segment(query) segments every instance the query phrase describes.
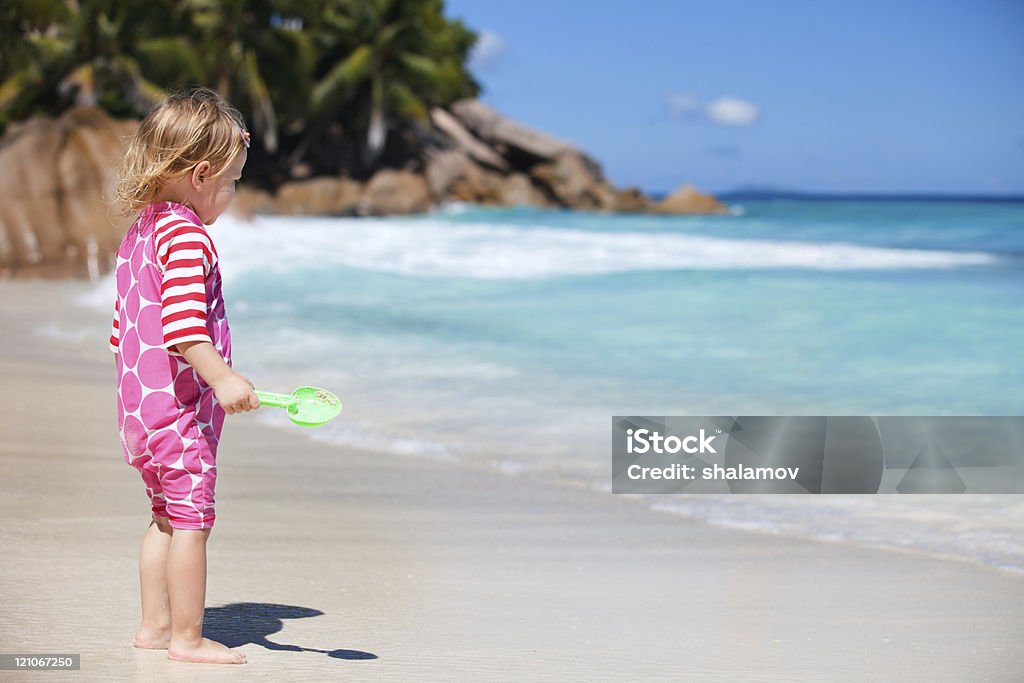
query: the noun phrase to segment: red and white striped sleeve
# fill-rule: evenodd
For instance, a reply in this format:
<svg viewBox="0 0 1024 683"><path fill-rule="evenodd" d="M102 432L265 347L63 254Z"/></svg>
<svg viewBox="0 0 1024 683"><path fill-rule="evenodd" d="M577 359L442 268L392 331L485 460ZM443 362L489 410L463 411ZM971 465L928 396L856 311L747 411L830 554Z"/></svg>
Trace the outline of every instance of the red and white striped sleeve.
<svg viewBox="0 0 1024 683"><path fill-rule="evenodd" d="M179 343L189 341L212 341L207 329L207 307L205 279L212 269L213 260L211 243L206 231L194 224L184 220L166 228L157 236L156 245L157 258L163 269L161 292L163 345L171 354L180 355L173 347Z"/></svg>
<svg viewBox="0 0 1024 683"><path fill-rule="evenodd" d="M109 339L109 348L114 353L119 353L119 301L115 297L114 315L113 315L111 335Z"/></svg>

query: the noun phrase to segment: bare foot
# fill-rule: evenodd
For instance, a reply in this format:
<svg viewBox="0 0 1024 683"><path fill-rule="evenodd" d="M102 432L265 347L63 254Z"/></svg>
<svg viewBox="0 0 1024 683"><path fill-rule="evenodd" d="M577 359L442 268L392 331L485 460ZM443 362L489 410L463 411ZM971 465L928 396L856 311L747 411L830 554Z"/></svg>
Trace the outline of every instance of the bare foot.
<svg viewBox="0 0 1024 683"><path fill-rule="evenodd" d="M244 654L228 648L224 645L203 637L195 647L183 647L173 643L168 649L168 659L180 661L227 664L246 664L246 658Z"/></svg>
<svg viewBox="0 0 1024 683"><path fill-rule="evenodd" d="M156 649L167 650L170 639L170 627L165 630L159 630L155 631L147 628L140 628L134 638L134 647L142 649Z"/></svg>

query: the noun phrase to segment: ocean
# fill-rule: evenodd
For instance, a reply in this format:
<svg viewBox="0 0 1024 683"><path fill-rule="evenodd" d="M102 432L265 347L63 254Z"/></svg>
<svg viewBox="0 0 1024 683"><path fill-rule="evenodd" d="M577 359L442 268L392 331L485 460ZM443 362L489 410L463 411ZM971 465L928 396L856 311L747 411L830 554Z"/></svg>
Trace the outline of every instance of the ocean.
<svg viewBox="0 0 1024 683"><path fill-rule="evenodd" d="M307 432L308 437L407 457L436 458L496 469L529 482L533 477L610 493L610 431L612 415L1024 415L1024 202L788 199L735 201L728 215L705 217L613 215L568 211L452 205L422 216L373 218L257 217L251 224L224 216L210 229L221 258L237 368L264 390L287 391L304 383L326 387L341 396L345 412L331 425ZM930 553L1024 573L1024 503L1019 496L857 496L673 495L638 497L637 502L669 514L751 531ZM293 430L281 411L266 410L259 418Z"/></svg>

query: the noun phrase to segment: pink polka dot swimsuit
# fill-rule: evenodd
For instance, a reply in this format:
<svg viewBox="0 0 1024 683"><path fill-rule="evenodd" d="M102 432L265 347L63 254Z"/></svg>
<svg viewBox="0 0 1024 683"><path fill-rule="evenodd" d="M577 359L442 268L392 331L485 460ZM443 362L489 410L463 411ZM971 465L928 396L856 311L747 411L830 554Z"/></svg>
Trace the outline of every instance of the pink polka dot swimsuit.
<svg viewBox="0 0 1024 683"><path fill-rule="evenodd" d="M118 422L124 459L139 471L146 486L154 516L169 518L172 527L180 529L205 529L213 526L215 518L216 453L225 415L211 389L174 346L184 341L208 341L231 366L230 334L225 311L217 253L200 219L190 208L172 201L146 205L118 248L116 272L117 292L110 347L117 355L117 388Z"/></svg>

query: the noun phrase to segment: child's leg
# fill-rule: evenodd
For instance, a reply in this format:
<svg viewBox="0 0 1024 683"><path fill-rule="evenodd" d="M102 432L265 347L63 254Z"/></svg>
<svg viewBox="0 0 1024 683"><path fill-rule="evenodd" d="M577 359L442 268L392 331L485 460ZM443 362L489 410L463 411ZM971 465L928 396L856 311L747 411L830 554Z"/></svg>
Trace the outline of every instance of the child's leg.
<svg viewBox="0 0 1024 683"><path fill-rule="evenodd" d="M140 556L139 570L142 605L142 623L134 639L134 647L152 649L167 649L171 631L171 619L166 584L166 569L168 553L171 541L172 529L167 518L154 516L143 540Z"/></svg>
<svg viewBox="0 0 1024 683"><path fill-rule="evenodd" d="M168 658L187 661L217 663L244 663L246 659L244 654L231 650L224 645L202 637L206 587L206 545L211 529L197 530L176 529L172 535L167 562L167 584L171 618L171 637L168 649Z"/></svg>

